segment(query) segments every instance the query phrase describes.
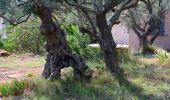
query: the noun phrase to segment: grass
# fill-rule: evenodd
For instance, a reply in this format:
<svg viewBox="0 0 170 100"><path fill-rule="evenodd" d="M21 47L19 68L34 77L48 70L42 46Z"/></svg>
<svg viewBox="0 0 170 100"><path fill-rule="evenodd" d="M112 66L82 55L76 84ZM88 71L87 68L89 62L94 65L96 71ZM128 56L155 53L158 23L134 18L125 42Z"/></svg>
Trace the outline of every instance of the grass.
<svg viewBox="0 0 170 100"><path fill-rule="evenodd" d="M80 81L74 80L72 70L73 69L69 68L62 70L62 77L56 81L52 82L45 80L39 77L35 77L34 75L27 75L28 79L21 81L15 81L11 83L0 85L0 92L4 99L14 98L17 99L24 99L29 100L27 99L42 100L71 100L69 99L76 100L169 100L170 98L170 59L168 59L162 64L157 63L157 59L144 56L136 56L126 62L121 62L121 66L125 69L126 73L126 79L120 79L125 84L119 85L117 79L112 75L105 69L104 64L102 60L94 61L87 61L87 63L94 72L92 78L90 82ZM36 59L42 59L41 57Z"/></svg>
<svg viewBox="0 0 170 100"><path fill-rule="evenodd" d="M21 81L15 80L11 83L8 83L0 85L0 98L2 96L6 96L17 95L21 93L22 93L25 88L24 85L25 87L24 81Z"/></svg>
<svg viewBox="0 0 170 100"><path fill-rule="evenodd" d="M28 54L22 54L18 55L14 55L7 57L3 58L5 57L0 57L0 68L13 68L28 67L37 67L42 66L45 62L44 57L39 56L35 56Z"/></svg>

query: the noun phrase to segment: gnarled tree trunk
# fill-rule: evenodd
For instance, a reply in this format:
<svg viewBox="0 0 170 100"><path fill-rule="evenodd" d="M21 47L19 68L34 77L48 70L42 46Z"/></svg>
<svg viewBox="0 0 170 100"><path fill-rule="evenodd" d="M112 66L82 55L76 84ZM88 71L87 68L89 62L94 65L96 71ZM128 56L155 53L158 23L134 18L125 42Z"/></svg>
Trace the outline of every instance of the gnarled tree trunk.
<svg viewBox="0 0 170 100"><path fill-rule="evenodd" d="M79 55L75 54L73 54L66 40L65 34L56 23L55 24L52 18L52 13L51 9L43 5L39 4L34 4L34 8L36 13L39 17L41 19L42 23L40 27L41 34L43 34L46 38L46 43L45 47L47 52L47 55L46 62L44 70L42 74L43 77L48 79L51 80L57 79L60 75L60 73L61 69L67 67L72 66L74 70L74 74L76 78L80 79L84 77L84 73L87 68L87 67L84 61Z"/></svg>

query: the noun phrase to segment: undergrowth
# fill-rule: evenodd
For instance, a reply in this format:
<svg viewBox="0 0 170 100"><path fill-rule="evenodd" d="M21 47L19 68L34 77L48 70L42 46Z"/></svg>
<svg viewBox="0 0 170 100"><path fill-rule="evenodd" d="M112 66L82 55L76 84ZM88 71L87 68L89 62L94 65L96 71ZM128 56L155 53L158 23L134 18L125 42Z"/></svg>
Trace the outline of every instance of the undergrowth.
<svg viewBox="0 0 170 100"><path fill-rule="evenodd" d="M25 88L25 84L24 81L21 81L15 80L13 81L11 82L13 83L8 83L0 85L0 96L7 96L18 95L23 92Z"/></svg>
<svg viewBox="0 0 170 100"><path fill-rule="evenodd" d="M0 92L1 96L5 99L24 99L28 100L32 99L37 100L89 100L166 100L170 99L170 85L168 82L169 76L168 72L170 72L168 65L169 63L164 64L167 66L162 69L157 70L158 66L153 63L149 63L141 62L140 58L144 58L143 56L133 56L133 54L124 54L129 56L127 58L122 55L118 57L123 61L119 62L121 66L125 71L125 77L123 77L123 80L118 80L122 81L122 85L118 84L118 81L106 68L103 59L95 60L88 60L87 63L90 68L93 72L91 80L87 81L80 81L74 80L73 74L73 70L67 69L62 70L61 78L53 82L43 79L39 77L32 76L30 81L30 75L27 75L28 79L20 81L15 80L14 82L0 85ZM145 58L149 61L149 58ZM118 53L121 54L123 53Z"/></svg>

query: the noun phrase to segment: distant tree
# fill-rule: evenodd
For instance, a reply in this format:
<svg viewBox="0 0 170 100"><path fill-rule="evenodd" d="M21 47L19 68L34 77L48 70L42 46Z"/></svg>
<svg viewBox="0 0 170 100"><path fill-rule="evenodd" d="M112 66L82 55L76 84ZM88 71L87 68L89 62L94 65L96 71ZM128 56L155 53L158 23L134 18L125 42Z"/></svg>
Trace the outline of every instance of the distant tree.
<svg viewBox="0 0 170 100"><path fill-rule="evenodd" d="M68 44L66 40L65 33L61 29L58 23L55 22L55 16L53 16L54 11L61 7L60 5L62 4L62 0L0 0L0 17L4 18L5 19L13 25L17 25L27 21L32 14L33 14L39 17L41 21L40 31L42 35L44 35L46 39L46 43L45 47L48 54L47 55L45 67L43 72L42 75L44 78L48 78L49 80L53 80L59 77L60 76L60 72L62 68L72 66L74 70L74 74L76 78L80 79L84 77L85 69L86 71L87 67L83 59L77 54L73 53Z"/></svg>
<svg viewBox="0 0 170 100"><path fill-rule="evenodd" d="M147 52L149 45L152 45L156 38L159 36L164 34L164 25L165 13L169 5L170 1L166 0L141 0L138 7L136 8L130 9L127 16L126 16L129 21L126 20L127 24L134 32L137 36L139 40L139 45L142 50L143 53Z"/></svg>
<svg viewBox="0 0 170 100"><path fill-rule="evenodd" d="M127 9L137 6L139 0L63 0L70 6L75 8L73 12L74 14L75 12L79 19L79 22L81 23L78 24L82 33L86 33L88 34L99 43L100 47L104 54L106 65L111 72L117 75L124 72L123 71L122 68L121 69L119 65L116 56L117 56L116 51L116 44L112 36L111 29L112 31L112 26L114 29L114 25L120 23L119 18L122 12ZM78 10L76 12L75 10L75 9Z"/></svg>

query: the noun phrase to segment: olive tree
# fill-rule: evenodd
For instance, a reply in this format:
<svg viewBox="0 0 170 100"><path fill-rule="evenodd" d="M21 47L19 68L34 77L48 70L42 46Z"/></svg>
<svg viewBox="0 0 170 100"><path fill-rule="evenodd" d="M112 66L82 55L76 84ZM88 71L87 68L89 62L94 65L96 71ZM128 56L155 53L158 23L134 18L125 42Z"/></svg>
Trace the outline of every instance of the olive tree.
<svg viewBox="0 0 170 100"><path fill-rule="evenodd" d="M57 8L62 6L59 5L63 5L62 0L0 0L0 17L4 18L5 19L13 25L17 25L27 21L32 15L38 16L40 18L41 22L40 28L40 32L44 37L45 35L46 41L45 48L47 52L47 56L45 66L42 75L45 79L46 78L50 80L53 80L59 77L61 69L67 67L72 66L74 70L74 74L76 78L81 79L84 77L84 74L87 68L87 65L86 65L84 60L77 54L73 53L68 44L66 38L64 31L62 31L59 25L55 20L55 16L53 16L54 11L59 9Z"/></svg>
<svg viewBox="0 0 170 100"><path fill-rule="evenodd" d="M98 42L100 46L102 51L103 51L106 64L107 68L113 73L118 75L119 74L124 72L122 68L119 66L116 55L116 44L112 36L111 29L112 31L112 26L114 29L114 25L119 23L120 22L119 18L122 12L132 7L138 6L137 5L139 0L64 0L69 6L74 7L75 10L76 8L76 12L74 11L73 13L77 13L78 18L80 18L80 22L82 22L78 24L80 28L81 32L89 34L90 36Z"/></svg>
<svg viewBox="0 0 170 100"><path fill-rule="evenodd" d="M153 44L153 43L157 37L164 33L164 25L165 13L169 6L169 4L170 2L165 0L141 0L140 4L139 2L139 7L135 8L129 10L128 14L125 19L129 19L124 21L128 22L127 24L134 32L137 36L139 40L139 45L141 49L142 47L143 53L148 49L144 49L149 47L148 46ZM150 39L149 37L150 35Z"/></svg>

